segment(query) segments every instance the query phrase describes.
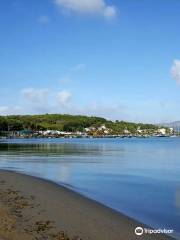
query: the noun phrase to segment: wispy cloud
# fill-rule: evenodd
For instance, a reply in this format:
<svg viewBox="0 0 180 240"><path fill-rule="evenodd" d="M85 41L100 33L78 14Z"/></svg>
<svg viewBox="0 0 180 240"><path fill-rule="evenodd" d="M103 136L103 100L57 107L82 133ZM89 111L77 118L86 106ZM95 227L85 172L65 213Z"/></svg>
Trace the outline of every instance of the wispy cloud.
<svg viewBox="0 0 180 240"><path fill-rule="evenodd" d="M0 115L21 114L34 114L57 113L67 113L72 114L93 115L100 116L113 119L125 119L127 115L126 109L123 105L104 102L95 101L91 102L75 102L73 97L74 93L69 89L57 89L51 88L53 89L39 88L31 88L27 87L19 91L20 95L20 99L21 103L20 106L13 107L9 106L0 106Z"/></svg>
<svg viewBox="0 0 180 240"><path fill-rule="evenodd" d="M30 102L30 103L39 104L45 104L47 102L49 94L49 90L47 89L40 89L30 88L26 88L21 91L25 99L26 100Z"/></svg>
<svg viewBox="0 0 180 240"><path fill-rule="evenodd" d="M0 115L13 115L11 114L16 115L24 113L23 112L23 111L22 107L18 106L13 107L5 106L0 106Z"/></svg>
<svg viewBox="0 0 180 240"><path fill-rule="evenodd" d="M80 14L91 14L98 15L102 16L106 18L112 18L117 16L117 10L115 6L113 5L109 5L103 0L56 0L54 1L56 5L64 10Z"/></svg>
<svg viewBox="0 0 180 240"><path fill-rule="evenodd" d="M62 106L67 106L71 103L70 102L72 95L72 93L70 91L66 90L61 90L63 91L59 91L57 95L57 100L58 104L60 104Z"/></svg>
<svg viewBox="0 0 180 240"><path fill-rule="evenodd" d="M78 106L75 110L77 114L77 111L79 114L88 115L92 115L104 117L108 119L118 119L122 118L122 119L126 118L126 109L124 105L118 104L113 104L101 103L94 102L87 104L88 105L82 107L78 109Z"/></svg>
<svg viewBox="0 0 180 240"><path fill-rule="evenodd" d="M86 68L86 64L82 63L78 63L80 64L77 64L73 66L67 68L67 71L65 75L61 78L60 77L59 83L62 85L66 84L71 83L76 75L77 74L79 74L79 72L84 71Z"/></svg>
<svg viewBox="0 0 180 240"><path fill-rule="evenodd" d="M9 108L8 106L0 106L0 115L4 115L8 114Z"/></svg>
<svg viewBox="0 0 180 240"><path fill-rule="evenodd" d="M43 24L45 24L49 23L50 20L48 16L46 15L41 15L38 19L39 22Z"/></svg>
<svg viewBox="0 0 180 240"><path fill-rule="evenodd" d="M174 60L174 62L171 68L171 75L174 80L179 84L180 84L180 60Z"/></svg>
<svg viewBox="0 0 180 240"><path fill-rule="evenodd" d="M62 85L71 83L72 79L71 78L66 76L66 77L61 78L59 81L60 84Z"/></svg>
<svg viewBox="0 0 180 240"><path fill-rule="evenodd" d="M74 72L82 70L86 68L86 64L79 63L81 64L78 64L70 68L70 71L76 71Z"/></svg>

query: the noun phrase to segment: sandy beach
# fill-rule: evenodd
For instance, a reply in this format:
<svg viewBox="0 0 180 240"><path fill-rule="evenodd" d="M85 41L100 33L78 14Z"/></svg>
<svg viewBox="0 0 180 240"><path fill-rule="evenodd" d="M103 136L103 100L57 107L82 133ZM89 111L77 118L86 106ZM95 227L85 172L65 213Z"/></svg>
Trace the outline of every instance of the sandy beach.
<svg viewBox="0 0 180 240"><path fill-rule="evenodd" d="M29 176L13 172L1 170L0 173L0 240L39 240L43 239L52 240L119 240L134 240L138 239L149 240L162 240L173 239L165 235L148 235L136 236L134 232L135 228L138 226L144 227L144 225L130 218L94 201L84 197L62 186L60 186L52 182Z"/></svg>

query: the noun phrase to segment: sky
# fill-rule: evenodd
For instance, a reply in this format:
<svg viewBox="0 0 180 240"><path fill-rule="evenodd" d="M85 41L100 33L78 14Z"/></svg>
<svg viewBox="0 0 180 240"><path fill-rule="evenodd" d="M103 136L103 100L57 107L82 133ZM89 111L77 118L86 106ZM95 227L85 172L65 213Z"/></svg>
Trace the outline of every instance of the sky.
<svg viewBox="0 0 180 240"><path fill-rule="evenodd" d="M180 0L174 0L54 0L0 0L0 115L23 114L63 113L101 116L113 120L123 120L139 122L160 123L180 120Z"/></svg>

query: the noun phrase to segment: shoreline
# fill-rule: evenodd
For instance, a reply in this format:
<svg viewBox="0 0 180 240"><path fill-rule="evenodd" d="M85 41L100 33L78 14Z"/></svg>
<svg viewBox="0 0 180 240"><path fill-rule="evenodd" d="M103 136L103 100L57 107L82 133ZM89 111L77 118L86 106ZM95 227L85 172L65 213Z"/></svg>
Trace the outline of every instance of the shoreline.
<svg viewBox="0 0 180 240"><path fill-rule="evenodd" d="M40 233L49 236L45 239L62 239L55 233L66 232L71 239L94 240L132 240L136 239L151 240L162 240L174 239L166 235L159 234L153 235L148 234L140 236L136 236L134 232L135 228L139 226L148 228L147 226L127 216L86 197L62 185L62 186L51 181L28 175L7 170L0 170L0 184L1 193L0 206L1 212L10 209L16 212L20 211L18 216L8 213L8 218L10 222L17 220L17 226L8 232L3 232L0 227L0 236L9 239L30 240L33 234L37 235L36 238ZM15 209L14 202L11 202L14 193L16 193L15 199L24 199L25 202L22 209ZM45 232L37 232L37 222L44 231ZM35 228L30 230L26 227L26 221ZM9 199L3 205L3 197ZM21 232L21 226L24 225L24 230L26 231ZM3 221L1 214L0 215L0 220ZM11 234L13 234L13 238L9 238ZM18 235L19 230L22 236ZM18 224L20 224L20 229L18 229ZM77 236L80 238L72 238ZM11 198L8 198L10 194ZM31 216L30 220L28 216ZM44 225L46 222L47 226Z"/></svg>
<svg viewBox="0 0 180 240"><path fill-rule="evenodd" d="M172 135L135 135L131 134L133 135L108 135L90 136L78 136L74 135L70 136L57 136L59 137L51 136L46 137L42 136L37 137L35 136L25 136L21 137L17 136L0 136L0 140L6 140L23 139L74 139L100 139L109 138L111 139L118 138L122 139L127 138L172 138L177 137L175 138L180 138L180 135L176 134Z"/></svg>

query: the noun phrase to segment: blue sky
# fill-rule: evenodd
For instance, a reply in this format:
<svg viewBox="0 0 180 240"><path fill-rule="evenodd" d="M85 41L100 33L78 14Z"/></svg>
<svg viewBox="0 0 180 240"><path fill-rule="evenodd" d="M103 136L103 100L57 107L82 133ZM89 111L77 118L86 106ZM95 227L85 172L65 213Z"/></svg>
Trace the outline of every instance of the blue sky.
<svg viewBox="0 0 180 240"><path fill-rule="evenodd" d="M108 0L8 0L2 0L0 10L0 115L15 114L64 113L95 115L101 116L111 119L148 122L164 122L180 120L180 30L179 26L180 20L180 0L174 0Z"/></svg>

